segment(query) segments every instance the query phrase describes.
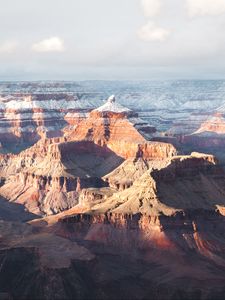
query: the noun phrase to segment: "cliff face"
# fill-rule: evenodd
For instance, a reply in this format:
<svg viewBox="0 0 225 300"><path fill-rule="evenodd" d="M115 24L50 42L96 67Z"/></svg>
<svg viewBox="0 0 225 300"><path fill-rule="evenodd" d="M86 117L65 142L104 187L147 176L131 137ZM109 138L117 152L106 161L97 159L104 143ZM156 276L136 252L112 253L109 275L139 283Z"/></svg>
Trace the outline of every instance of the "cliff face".
<svg viewBox="0 0 225 300"><path fill-rule="evenodd" d="M75 130L69 137L69 139L78 139L83 140L85 139L92 140L99 144L104 144L110 141L118 141L122 138L126 137L127 141L131 141L142 142L145 140L144 139L135 128L127 119L113 118L108 119L108 118L96 118L90 115L90 117L80 122Z"/></svg>
<svg viewBox="0 0 225 300"><path fill-rule="evenodd" d="M214 249L211 243L216 241L219 237L204 235L213 233L207 226L213 222L214 229L220 229L221 223L216 223L214 217L206 213L208 220L200 230L177 227L172 230L159 231L149 226L145 220L145 232L148 236L142 235L141 230L137 228L136 224L144 221L143 216L112 216L105 216L98 220L82 215L79 220L64 220L59 224L57 233L55 228L50 232L51 228L46 232L40 229L24 224L0 222L0 230L1 236L0 255L1 263L0 284L4 289L4 295L16 299L70 299L76 297L80 299L116 299L127 299L138 300L151 298L160 300L167 299L212 299L212 296L223 300L224 290L224 280L223 254L220 250L223 245L223 230L220 234L220 241ZM176 216L172 222L179 224L187 221L187 216ZM152 232L150 243L150 235L147 230L147 226ZM197 215L188 216L194 219L199 219ZM152 224L156 223L152 219Z"/></svg>
<svg viewBox="0 0 225 300"><path fill-rule="evenodd" d="M176 149L171 144L167 144L154 142L148 142L148 141L156 130L155 128L151 126L146 122L138 118L138 114L118 104L113 96L108 99L108 101L101 107L92 111L89 115L89 117L78 123L74 131L67 136L67 140L87 140L92 141L99 145L105 145L118 155L126 159L131 158L156 159L162 159L176 154Z"/></svg>
<svg viewBox="0 0 225 300"><path fill-rule="evenodd" d="M198 299L210 299L210 295L214 297L221 297L221 290L224 280L224 270L225 266L224 251L225 240L224 229L225 221L224 217L217 212L210 210L199 209L201 210L191 210L179 212L170 217L162 215L156 216L151 216L140 213L136 214L110 213L100 214L96 216L85 214L80 214L69 217L61 218L58 230L59 235L77 239L83 239L87 242L94 242L98 245L103 245L104 252L109 246L115 252L121 255L129 253L129 257L134 257L139 258L139 264L143 258L146 265L151 264L146 273L142 274L142 278L149 280L153 277L156 286L162 283L162 275L164 279L163 284L164 288L167 284L169 288L164 298L162 290L158 291L158 299L168 299L172 290L179 288L180 291L179 298L190 299L187 294L192 293L198 289ZM197 297L192 294L191 299ZM212 283L207 286L207 282Z"/></svg>
<svg viewBox="0 0 225 300"><path fill-rule="evenodd" d="M218 103L218 107L216 108L206 110L202 109L198 112L192 112L190 118L185 118L179 121L175 118L173 126L168 130L166 132L166 137L160 140L167 140L177 147L182 153L187 153L191 151L195 151L207 153L211 153L218 157L220 161L225 162L225 158L223 149L225 144L225 112L224 105L220 106L219 107L220 103Z"/></svg>
<svg viewBox="0 0 225 300"><path fill-rule="evenodd" d="M41 138L46 138L59 137L64 135L62 130L68 123L66 122L70 120L70 114L75 114L75 113L83 115L92 107L90 103L79 101L77 97L66 93L55 93L42 94L19 95L0 97L0 137L3 147L2 151L12 151L17 153L38 141ZM77 120L80 120L77 115Z"/></svg>
<svg viewBox="0 0 225 300"><path fill-rule="evenodd" d="M60 177L53 177L39 176L32 174L26 174L22 173L5 182L4 186L1 187L1 196L10 201L14 203L20 204L25 206L27 210L37 215L50 214L56 213L70 208L77 204L78 200L78 195L76 189L77 181L70 178Z"/></svg>
<svg viewBox="0 0 225 300"><path fill-rule="evenodd" d="M86 198L91 206L86 208L86 212L72 214L72 210L62 215L56 227L57 234L77 240L84 240L88 243L94 243L106 249L109 247L121 255L129 253L129 257L142 257L146 263L151 262L163 268L163 274L167 274L164 285L168 282L170 287L175 287L179 286L182 291L180 295L184 295L183 285L187 277L191 292L197 287L202 293L200 299L209 299L209 288L203 283L207 277L210 283L214 275L218 276L212 283L215 295L219 295L219 277L222 283L224 276L218 271L211 273L211 271L225 268L224 250L225 240L224 229L225 221L223 213L225 205L224 197L225 193L224 185L225 179L225 172L218 164L214 156L194 153L190 156L175 157L168 161L166 166L158 170L148 170L141 178L137 179L131 187L119 192L114 191L111 196L108 190L108 196L103 190L99 191L88 189L84 193L82 201ZM157 285L162 279L161 274L148 270L143 278L155 278Z"/></svg>
<svg viewBox="0 0 225 300"><path fill-rule="evenodd" d="M224 114L220 112L216 112L218 113L214 113L214 115L209 117L206 121L202 123L199 129L195 132L196 134L205 132L209 132L217 134L225 134L225 123Z"/></svg>
<svg viewBox="0 0 225 300"><path fill-rule="evenodd" d="M187 136L184 136L182 139L182 144L183 144L189 147L192 147L198 150L199 149L212 152L212 153L217 154L217 151L215 153L215 150L221 150L222 151L225 144L225 136L221 135L204 133L205 134L195 134Z"/></svg>
<svg viewBox="0 0 225 300"><path fill-rule="evenodd" d="M224 186L225 178L225 174L223 170L218 164L214 156L210 155L203 155L195 153L189 156L176 157L164 162L164 166L158 166L158 170L153 166L141 176L132 182L129 188L122 189L101 203L96 204L91 207L92 212L101 213L109 212L134 214L135 213L146 213L151 216L157 216L161 214L167 215L171 215L178 211L188 209L210 209L215 210L220 205L225 206L224 195L225 191ZM112 175L112 181L109 176L109 182L112 187L116 187L114 179L118 179L117 174Z"/></svg>
<svg viewBox="0 0 225 300"><path fill-rule="evenodd" d="M59 212L72 207L77 204L78 198L78 193L83 189L89 187L103 187L109 185L100 178L118 166L124 160L116 155L111 150L99 146L91 142L83 141L85 142L74 142L56 143L50 144L46 149L45 153L36 153L27 150L18 157L11 157L2 164L2 178L6 178L4 184L0 189L1 195L6 198L17 203L24 204L31 212L39 214L44 213L50 214Z"/></svg>
<svg viewBox="0 0 225 300"><path fill-rule="evenodd" d="M63 210L68 209L76 205L78 201L79 193L85 188L100 188L109 186L119 188L126 188L130 186L136 178L142 175L145 170L149 169L150 161L162 161L176 154L176 150L172 145L163 143L148 142L140 132L148 133L154 131L152 127L148 125L144 121L137 119L132 119L138 115L127 108L125 108L118 104L114 102L108 102L98 109L91 112L89 118L75 119L73 125L71 121L72 130L67 136L47 139L42 139L34 145L17 155L2 155L0 165L0 175L3 180L4 184L0 189L0 194L7 199L25 205L31 212L39 214L44 213L48 214L57 213ZM129 184L116 183L112 181L113 176L107 177L108 174L115 170L128 158L133 162L133 170L132 179ZM137 162L142 161L143 166ZM107 111L110 107L111 111Z"/></svg>
<svg viewBox="0 0 225 300"><path fill-rule="evenodd" d="M225 145L225 126L224 113L220 112L214 112L208 116L207 120L206 120L200 124L197 130L188 135L183 135L180 139L181 146L185 149L194 149L195 151L199 151L203 152L212 153L217 156L223 163L225 158L223 149Z"/></svg>
<svg viewBox="0 0 225 300"><path fill-rule="evenodd" d="M139 143L122 141L118 140L119 141L109 142L107 145L110 149L119 155L125 158L126 159L133 158L137 159L141 158L145 160L149 160L160 159L162 160L166 158L174 156L177 152L175 148L170 144L155 142L145 142Z"/></svg>
<svg viewBox="0 0 225 300"><path fill-rule="evenodd" d="M176 151L174 147L170 144L161 143L153 142L147 142L145 139L138 131L129 121L125 119L122 120L112 119L109 120L103 119L98 120L89 118L81 122L80 122L74 131L71 135L66 138L69 140L89 140L94 142L99 145L105 145L113 151L119 155L126 159L129 158L142 157L145 159L164 158L171 155L175 155ZM110 122L106 127L105 122Z"/></svg>
<svg viewBox="0 0 225 300"><path fill-rule="evenodd" d="M108 213L95 215L87 214L78 214L71 216L67 216L59 219L60 227L58 226L59 234L63 236L65 232L72 237L100 242L118 249L131 250L144 249L150 249L155 248L161 251L183 252L192 250L192 249L211 259L210 252L215 252L216 246L219 254L217 261L215 256L215 262L220 263L219 256L224 256L222 255L224 240L224 235L219 243L217 240L217 234L213 239L214 230L220 233L224 226L225 218L218 212L210 210L195 210L179 212L170 217L163 215L155 216L139 213L135 214L113 213ZM225 260L221 257L225 268ZM179 248L182 244L182 250Z"/></svg>
<svg viewBox="0 0 225 300"><path fill-rule="evenodd" d="M68 126L64 130L66 136L43 139L18 155L9 154L0 156L0 195L6 199L0 198L1 214L4 218L5 212L12 211L11 218L18 221L20 210L23 206L23 220L29 220L38 215L43 217L24 224L0 221L0 260L1 264L0 283L6 293L16 299L102 299L113 300L117 298L138 300L149 299L210 299L224 297L225 271L224 249L225 173L214 156L199 153L183 156L176 156L176 149L170 144L148 141L155 129L138 118L136 113L116 103L112 96L107 103L90 113L89 117L72 112L67 113Z"/></svg>
<svg viewBox="0 0 225 300"><path fill-rule="evenodd" d="M119 300L124 298L138 300L152 296L156 299L174 299L175 297L187 299L210 299L212 296L223 300L225 279L224 274L225 263L224 254L225 237L224 232L224 216L214 209L218 203L222 205L222 197L224 193L224 172L218 167L216 159L212 156L193 153L190 157L174 157L163 169L149 171L145 174L150 180L138 179L136 185L125 190L128 198L133 196L132 202L138 203L138 211L133 206L131 211L126 213L126 206L121 211L111 208L117 192L107 188L82 190L82 201L92 202L103 207L104 202L110 202L111 209L102 211L91 208L89 212L70 215L66 211L58 222L52 225L44 226L45 222L54 216L31 222L31 225L5 222L0 222L1 241L0 246L0 256L2 263L0 275L0 285L6 287L4 291L15 298L49 299L56 295L60 298L69 299L77 294L82 299L115 299L115 294ZM122 205L120 201L125 201L122 192L117 195L117 205L119 209ZM209 203L205 206L207 200L205 192L210 190ZM185 207L179 200L182 191L183 192ZM49 183L38 182L40 189ZM151 211L142 210L147 204L151 207ZM175 187L177 194L171 193L170 187ZM173 208L169 207L171 198ZM216 196L213 204L211 197ZM187 185L189 193L184 190ZM160 203L163 210L158 208ZM194 190L197 184L199 189ZM162 193L169 189L167 194ZM196 205L199 200L200 206Z"/></svg>

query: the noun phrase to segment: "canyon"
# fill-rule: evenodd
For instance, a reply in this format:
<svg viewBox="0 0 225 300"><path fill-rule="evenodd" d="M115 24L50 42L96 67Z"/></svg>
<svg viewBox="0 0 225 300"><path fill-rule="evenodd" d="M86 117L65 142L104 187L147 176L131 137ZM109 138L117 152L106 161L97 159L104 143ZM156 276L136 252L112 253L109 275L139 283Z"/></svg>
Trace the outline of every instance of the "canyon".
<svg viewBox="0 0 225 300"><path fill-rule="evenodd" d="M17 93L13 95L2 95L0 99L0 138L3 152L19 152L35 143L42 138L49 138L63 136L62 129L67 125L69 125L66 120L69 120L71 115L77 114L77 119L79 119L79 114L84 115L93 107L93 103L91 102L82 103L75 95L67 93L50 93L46 94L38 93L29 94Z"/></svg>
<svg viewBox="0 0 225 300"><path fill-rule="evenodd" d="M190 112L193 103L185 102L178 118L168 122L167 129L163 121L158 129L156 119L153 123L155 111L134 109L136 96L130 102L125 97L124 102L114 96L103 102L104 95L95 94L87 101L87 95L70 91L75 85L68 83L54 84L54 93L37 92L42 83L20 86L10 86L15 96L2 95L1 118L0 124L2 149L0 158L0 296L15 299L141 299L223 299L225 279L224 235L225 213L225 171L223 165L223 138L224 130L223 107L216 102L211 111L197 111L198 105ZM166 102L162 97L155 105ZM168 100L167 105L172 107L173 103ZM181 123L181 115L186 121ZM6 94L8 86L3 89Z"/></svg>
<svg viewBox="0 0 225 300"><path fill-rule="evenodd" d="M130 110L124 108L115 102L115 97L109 99L103 109L91 111L89 117L82 120L68 133L63 137L48 139L41 139L38 143L17 155L3 155L0 164L2 166L0 176L5 183L0 189L0 195L5 198L11 201L25 205L30 212L39 214L44 213L48 214L56 213L69 208L77 204L79 193L83 188L94 187L102 187L110 185L103 177L117 168L127 159L133 159L133 165L138 160L144 161L146 166L149 160L153 165L175 154L176 150L172 145L163 143L149 142L143 137L142 132L150 134L156 131L144 121L137 118L133 120L133 116L138 117ZM113 104L115 111L111 107Z"/></svg>

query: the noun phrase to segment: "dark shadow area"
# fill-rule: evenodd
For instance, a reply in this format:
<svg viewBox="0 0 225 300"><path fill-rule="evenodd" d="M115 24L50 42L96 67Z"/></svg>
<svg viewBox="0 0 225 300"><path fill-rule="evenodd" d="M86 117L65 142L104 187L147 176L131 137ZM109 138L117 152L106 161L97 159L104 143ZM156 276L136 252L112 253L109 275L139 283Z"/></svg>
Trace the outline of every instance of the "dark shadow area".
<svg viewBox="0 0 225 300"><path fill-rule="evenodd" d="M21 136L16 136L15 134L11 133L7 133L7 136L1 136L1 144L0 153L7 154L7 153L18 154L23 151L31 147L35 144L41 139L41 134L40 136L36 130L37 126L37 124L32 120L26 120L27 124L23 124L25 127L25 125L33 127L35 130L32 132L23 132ZM56 117L55 119L47 120L44 121L44 126L48 127L52 125L52 123L55 124L55 129L51 131L47 132L45 132L45 137L46 139L63 137L63 133L62 130L68 123L64 120L58 120Z"/></svg>
<svg viewBox="0 0 225 300"><path fill-rule="evenodd" d="M59 147L62 159L62 163L67 168L67 172L74 176L79 177L92 177L94 178L99 177L99 178L104 176L112 171L124 162L124 159L118 155L106 146L100 146L91 141L78 141L74 142L68 142L59 144Z"/></svg>
<svg viewBox="0 0 225 300"><path fill-rule="evenodd" d="M37 134L29 135L28 137L24 136L22 137L18 137L10 133L9 133L7 137L7 139L1 139L1 146L2 144L1 153L4 154L10 153L14 154L18 154L23 151L31 147L40 140L41 137Z"/></svg>
<svg viewBox="0 0 225 300"><path fill-rule="evenodd" d="M11 297L10 299L31 299L35 300L46 299L61 299L70 300L74 299L85 300L148 300L201 299L200 297L196 298L196 291L186 291L182 286L178 287L168 283L161 284L157 281L158 277L154 276L150 279L142 277L149 269L156 273L160 273L162 277L169 269L163 269L158 265L138 259L133 259L126 255L121 255L105 254L97 255L95 259L88 261L74 260L69 268L61 269L50 269L42 270L39 262L39 258L34 249L17 248L6 251L0 251L0 261L2 265L0 276L0 283L1 291ZM188 278L182 283L188 283ZM182 295L190 297L178 297ZM176 293L179 296L175 297Z"/></svg>
<svg viewBox="0 0 225 300"><path fill-rule="evenodd" d="M179 141L184 153L196 151L204 153L209 153L214 155L223 163L225 163L225 155L224 151L225 143L225 134L219 134L215 132L205 132L203 133L195 134L191 135L187 135L179 138Z"/></svg>
<svg viewBox="0 0 225 300"><path fill-rule="evenodd" d="M155 300L178 299L188 300L193 299L224 299L223 294L225 279L224 273L225 265L220 264L214 259L213 254L224 258L225 237L224 232L225 218L216 212L203 210L193 210L178 213L172 217L161 216L160 221L163 231L152 239L146 240L146 231L141 230L139 224L140 218L144 217L146 226L148 217L151 221L151 216L137 214L133 215L111 214L94 215L78 214L61 220L64 231L71 240L88 249L95 254L96 259L88 262L81 262L75 261L73 264L83 282L88 282L87 290L91 290L92 294L84 295L90 299L151 299ZM193 237L194 232L198 232L199 240L205 248L202 252L196 247L197 243ZM147 230L151 230L150 222ZM184 236L190 236L187 241ZM215 294L215 298L210 297Z"/></svg>
<svg viewBox="0 0 225 300"><path fill-rule="evenodd" d="M221 166L202 158L197 157L193 157L189 159L179 159L172 161L169 166L160 170L155 170L150 173L156 182L157 189L155 193L160 202L172 208L185 210L186 209L210 209L215 210L217 205L225 206L225 172Z"/></svg>
<svg viewBox="0 0 225 300"><path fill-rule="evenodd" d="M25 210L25 208L23 205L7 201L7 200L0 196L0 219L6 221L22 222L26 222L35 219L40 218L40 216L36 215Z"/></svg>

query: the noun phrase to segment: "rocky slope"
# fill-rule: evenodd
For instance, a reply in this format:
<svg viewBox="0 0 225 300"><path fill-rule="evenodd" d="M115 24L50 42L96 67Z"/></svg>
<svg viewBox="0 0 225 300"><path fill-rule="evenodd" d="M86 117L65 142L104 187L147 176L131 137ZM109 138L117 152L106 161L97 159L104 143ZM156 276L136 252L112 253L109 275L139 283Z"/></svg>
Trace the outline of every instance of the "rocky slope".
<svg viewBox="0 0 225 300"><path fill-rule="evenodd" d="M42 221L35 220L30 223L42 231L53 232L64 239L69 239L88 249L95 255L94 259L79 263L79 268L82 272L83 278L87 278L93 287L92 294L88 295L88 299L128 299L148 299L149 295L154 299L219 299L223 299L224 286L225 280L224 274L225 266L224 247L225 243L223 210L225 206L225 173L214 156L195 153L189 156L180 156L170 159L165 167L158 170L146 171L142 177L137 179L131 187L119 192L113 192L108 188L83 190L83 198L92 206L87 208L85 203L81 203L80 212L83 204L87 211L74 213L75 208L56 216L51 216L43 220L49 224L46 228ZM76 285L77 279L72 282L70 290L75 294L78 288L82 294L81 299L85 299L84 290L87 285L81 285L80 277L75 277L80 279ZM66 299L69 299L68 290L63 284L60 289ZM69 277L75 272L76 260L67 271ZM63 276L64 284L70 279L64 275L56 277L56 282L61 282Z"/></svg>
<svg viewBox="0 0 225 300"><path fill-rule="evenodd" d="M43 137L54 137L63 135L62 129L66 126L71 114L84 114L93 107L93 103L88 101L84 102L80 101L77 96L70 93L52 93L44 94L38 93L36 94L28 94L4 95L0 97L0 139L5 151L10 151L17 152L33 144Z"/></svg>
<svg viewBox="0 0 225 300"><path fill-rule="evenodd" d="M194 149L198 151L203 151L214 154L219 157L223 163L225 158L223 149L225 144L225 128L224 109L225 108L221 107L215 111L213 111L207 119L199 125L199 128L190 134L182 136L180 140L181 144L185 147Z"/></svg>
<svg viewBox="0 0 225 300"><path fill-rule="evenodd" d="M100 147L91 142L73 142L54 144L50 144L46 154L44 157L27 158L27 151L18 157L11 158L6 164L6 168L4 168L2 176L6 176L4 170L12 172L16 169L16 174L6 177L5 183L0 189L1 195L11 201L25 205L29 211L38 214L42 212L49 214L58 212L62 210L67 209L77 204L78 191L86 187L95 187L105 186L106 184L101 178L120 164L124 160L108 149ZM21 167L21 159L27 161ZM11 168L7 165L11 163Z"/></svg>
<svg viewBox="0 0 225 300"><path fill-rule="evenodd" d="M146 159L160 158L162 159L168 156L174 155L175 151L174 147L168 144L149 142L148 141L156 131L156 129L138 117L138 114L128 109L117 103L114 96L112 95L104 105L92 111L87 119L82 120L70 134L65 137L69 140L87 140L92 141L101 146L107 145L112 151L126 159L135 157L137 158L142 157Z"/></svg>
<svg viewBox="0 0 225 300"><path fill-rule="evenodd" d="M75 234L75 223L63 223L64 234L69 231L71 238L57 236L53 233L38 232L37 228L20 224L1 222L2 243L0 245L0 253L1 267L0 280L1 294L16 299L72 299L76 298L81 299L134 299L138 300L151 298L152 299L213 299L213 295L218 299L223 299L224 287L224 267L205 257L200 241L211 247L204 236L204 227L198 234L190 230L184 232L181 227L174 237L170 236L171 241L154 247L146 247L146 243L142 243L143 247L138 247L136 242L138 237L142 241L140 232L134 227L125 231L113 225L113 233L108 221L102 234L102 239L109 231L116 240L108 239L108 245L91 241L88 235L86 240L76 236L76 242L72 238ZM131 241L132 248L123 243L120 247L111 244L120 237L120 241ZM171 246L176 242L177 237L181 247L177 249ZM211 243L216 241L217 237L213 236ZM210 225L210 221L205 226L205 230ZM191 241L196 247L191 248ZM132 223L135 225L135 219Z"/></svg>
<svg viewBox="0 0 225 300"><path fill-rule="evenodd" d="M101 187L112 186L110 181L106 175L110 173L122 164L124 160L129 158L134 170L133 178L136 178L152 165L156 165L177 153L172 145L163 143L151 142L147 141L144 136L151 133L155 130L144 121L137 119L137 114L115 102L115 98L111 97L102 107L92 111L88 117L81 120L73 127L73 125L66 137L43 139L30 148L22 152L18 155L2 155L0 175L4 183L0 190L1 196L11 201L25 205L27 209L33 213L40 214L44 213L49 214L56 213L69 208L77 204L79 195L82 189L90 187L96 188ZM121 184L117 188L127 188ZM140 160L145 167L141 167ZM134 122L134 116L138 121ZM132 185L132 179L129 185ZM120 168L124 168L123 164Z"/></svg>
<svg viewBox="0 0 225 300"><path fill-rule="evenodd" d="M132 110L123 106L115 101L115 97L110 97L105 104L87 114L72 112L67 113L68 126L64 129L64 136L55 138L43 138L36 144L17 155L13 154L1 155L0 160L1 195L0 204L0 290L0 296L16 299L100 299L104 300L125 299L141 300L150 298L155 300L176 299L203 299L208 300L224 298L225 272L225 258L224 254L225 238L224 232L225 220L225 172L214 155L193 152L189 155L177 155L176 149L169 143L149 141L154 137L155 129L144 121ZM26 225L19 220L24 221L29 221Z"/></svg>
<svg viewBox="0 0 225 300"><path fill-rule="evenodd" d="M89 201L89 206L92 202L91 213L118 213L135 214L139 213L154 216L165 215L169 216L179 211L191 209L206 209L214 211L220 206L225 206L224 198L225 194L224 184L225 180L225 174L223 170L218 164L214 156L194 153L189 156L178 156L170 159L164 162L164 166L158 167L158 169L150 168L135 180L131 186L115 193L96 204L95 201ZM94 192L97 196L97 191Z"/></svg>

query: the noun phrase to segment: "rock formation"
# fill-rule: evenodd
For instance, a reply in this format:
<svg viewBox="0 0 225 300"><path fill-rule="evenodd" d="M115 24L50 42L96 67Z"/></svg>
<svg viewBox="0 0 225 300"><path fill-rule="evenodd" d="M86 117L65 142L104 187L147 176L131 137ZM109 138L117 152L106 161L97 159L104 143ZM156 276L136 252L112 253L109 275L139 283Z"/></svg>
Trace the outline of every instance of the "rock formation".
<svg viewBox="0 0 225 300"><path fill-rule="evenodd" d="M88 102L81 102L77 97L72 94L66 93L52 93L44 94L38 93L36 94L17 94L13 96L4 96L0 97L0 139L4 149L4 151L12 151L17 153L38 141L41 138L48 138L60 136L64 136L62 129L70 122L71 114L79 120L79 115L85 115L85 113L93 107L93 104Z"/></svg>
<svg viewBox="0 0 225 300"><path fill-rule="evenodd" d="M20 204L24 204L29 211L38 214L42 213L49 214L56 213L72 207L78 203L79 193L85 188L91 187L96 188L109 186L113 187L112 181L113 175L108 173L110 173L122 164L125 159L128 159L133 167L132 175L130 183L123 185L123 179L117 188L121 187L126 188L131 185L133 180L139 176L152 165L162 164L164 160L176 154L176 150L172 145L163 143L151 142L147 141L144 136L153 132L153 128L145 122L137 118L137 114L115 102L115 97L110 97L108 101L101 107L91 112L89 117L75 120L76 125L71 127L68 136L48 139L42 139L33 146L22 152L18 155L2 155L0 175L5 184L0 188L0 194L5 198ZM128 167L128 160L126 164Z"/></svg>
<svg viewBox="0 0 225 300"><path fill-rule="evenodd" d="M218 111L214 112L209 116L207 120L200 125L198 129L191 134L185 135L181 138L181 143L186 147L194 149L198 151L203 151L212 153L219 157L222 162L225 159L223 150L225 145L225 124L224 113L221 107Z"/></svg>
<svg viewBox="0 0 225 300"><path fill-rule="evenodd" d="M224 252L225 238L224 232L225 218L225 171L214 155L193 152L189 155L177 155L177 151L171 144L149 141L154 135L155 129L140 118L137 113L119 104L112 95L106 103L89 113L65 110L68 124L62 131L64 136L41 139L31 147L17 154L0 154L0 296L16 299L126 299L136 300L149 299L223 299L225 280L224 274L225 266ZM23 225L21 221L30 221Z"/></svg>
<svg viewBox="0 0 225 300"><path fill-rule="evenodd" d="M101 146L107 145L112 151L126 159L128 158L141 157L145 159L158 158L162 159L168 156L174 155L175 149L170 145L161 143L149 143L148 140L156 130L146 122L138 118L138 114L128 109L117 103L114 96L111 96L104 105L92 111L87 119L85 119L79 123L71 134L67 136L67 140L90 140Z"/></svg>
<svg viewBox="0 0 225 300"><path fill-rule="evenodd" d="M4 286L4 292L15 298L49 299L55 297L67 299L79 295L80 299L115 299L115 294L118 299L127 298L137 300L150 297L154 299L204 299L223 299L225 282L224 273L225 264L224 255L225 236L224 231L225 218L220 212L225 203L224 199L225 191L224 187L225 173L214 156L194 153L189 156L180 156L171 158L165 167L158 170L149 170L129 188L119 192L113 191L109 188L91 189L83 189L79 199L83 201L94 202L92 207L81 213L72 214L72 211L65 211L58 216L58 222L53 221L55 216L31 221L30 225L1 221L0 226L1 241L0 248L1 269L0 276L0 286Z"/></svg>
<svg viewBox="0 0 225 300"><path fill-rule="evenodd" d="M77 193L82 189L86 187L96 187L105 186L106 184L101 178L120 164L124 160L115 154L110 150L106 148L100 147L92 142L85 141L81 142L71 142L54 144L50 144L45 157L39 156L29 158L26 151L18 157L14 157L8 160L9 165L11 162L11 170L6 163L6 167L3 167L3 171L2 177L6 176L5 172L17 170L16 174L9 176L4 185L0 188L0 192L2 196L18 203L24 204L28 209L34 213L55 213L69 208L77 204ZM20 166L23 160L24 166Z"/></svg>
<svg viewBox="0 0 225 300"><path fill-rule="evenodd" d="M82 213L73 213L74 208L57 216L58 220L53 216L43 219L50 224L47 228L63 238L79 241L89 249L95 253L97 259L90 260L79 264L85 274L93 284L93 289L97 285L102 292L105 288L102 281L95 282L94 278L101 278L100 272L104 272L104 282L108 282L105 292L108 298L112 299L106 291L119 280L120 285L129 287L127 292L117 291L113 292L120 300L124 295L130 299L141 299L150 295L155 299L171 299L175 297L187 299L210 299L214 297L218 299L223 299L224 284L225 280L224 275L225 262L224 257L224 247L225 243L223 210L225 205L225 173L214 156L197 153L193 153L188 156L177 156L167 160L166 165L160 169L147 170L142 176L135 180L132 186L122 191L117 191L107 187L98 189L94 188L83 189L80 198L80 212L82 204L85 209ZM40 229L41 221L35 220L30 223ZM128 291L133 285L132 296ZM99 298L106 298L95 292ZM75 272L70 267L67 272ZM124 269L128 268L128 273L124 273ZM130 279L135 276L134 282ZM126 276L128 283L124 282Z"/></svg>
<svg viewBox="0 0 225 300"><path fill-rule="evenodd" d="M194 153L189 156L178 156L164 162L164 168L162 165L156 169L152 167L142 173L131 185L107 198L95 205L94 200L91 209L92 213L103 213L107 212L133 214L140 213L152 216L165 215L171 215L179 211L191 209L208 209L215 210L220 206L224 206L225 202L224 198L225 192L224 186L225 174L223 170L218 164L214 156Z"/></svg>

